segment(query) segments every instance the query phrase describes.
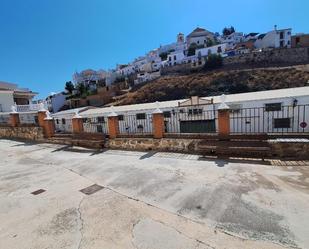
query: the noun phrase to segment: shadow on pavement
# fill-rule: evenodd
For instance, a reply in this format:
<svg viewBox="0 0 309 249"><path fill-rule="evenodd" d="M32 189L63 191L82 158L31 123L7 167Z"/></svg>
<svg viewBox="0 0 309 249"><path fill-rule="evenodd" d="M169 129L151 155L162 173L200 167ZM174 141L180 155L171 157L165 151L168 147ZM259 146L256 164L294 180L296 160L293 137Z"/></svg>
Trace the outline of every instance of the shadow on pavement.
<svg viewBox="0 0 309 249"><path fill-rule="evenodd" d="M140 157L139 160L141 160L149 158L153 156L158 152L155 151L151 151L147 153Z"/></svg>

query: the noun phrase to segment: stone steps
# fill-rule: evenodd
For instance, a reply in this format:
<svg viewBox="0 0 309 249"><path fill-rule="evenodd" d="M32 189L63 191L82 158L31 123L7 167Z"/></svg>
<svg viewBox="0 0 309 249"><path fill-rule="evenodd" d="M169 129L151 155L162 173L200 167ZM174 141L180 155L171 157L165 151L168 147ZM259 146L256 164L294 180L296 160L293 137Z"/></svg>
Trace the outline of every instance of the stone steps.
<svg viewBox="0 0 309 249"><path fill-rule="evenodd" d="M77 146L89 148L100 149L104 148L105 140L104 136L101 134L84 133L80 134L65 134L57 133L52 137L48 139L48 142L58 144Z"/></svg>
<svg viewBox="0 0 309 249"><path fill-rule="evenodd" d="M240 140L238 141L203 141L198 145L198 149L201 154L206 155L228 156L231 157L248 157L267 158L271 156L271 147L267 142L263 141L244 141Z"/></svg>

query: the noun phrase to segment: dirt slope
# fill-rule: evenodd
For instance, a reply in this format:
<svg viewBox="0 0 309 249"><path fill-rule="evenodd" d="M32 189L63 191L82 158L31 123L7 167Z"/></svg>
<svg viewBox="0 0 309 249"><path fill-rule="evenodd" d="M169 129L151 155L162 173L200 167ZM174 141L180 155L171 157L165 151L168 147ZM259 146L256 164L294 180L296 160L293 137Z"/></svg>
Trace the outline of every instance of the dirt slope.
<svg viewBox="0 0 309 249"><path fill-rule="evenodd" d="M169 76L165 76L132 90L119 101L115 104L119 105L171 100L185 98L196 95L199 96L210 96L219 95L223 93L238 93L285 88L309 85L309 65L281 68L254 69L246 70L216 71L205 73L199 73L187 75Z"/></svg>

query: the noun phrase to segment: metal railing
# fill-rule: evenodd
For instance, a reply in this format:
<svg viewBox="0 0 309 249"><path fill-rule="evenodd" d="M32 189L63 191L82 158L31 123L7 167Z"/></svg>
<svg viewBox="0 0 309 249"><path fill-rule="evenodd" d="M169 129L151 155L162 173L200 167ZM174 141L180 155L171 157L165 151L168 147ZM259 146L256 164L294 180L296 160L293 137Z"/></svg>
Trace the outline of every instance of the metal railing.
<svg viewBox="0 0 309 249"><path fill-rule="evenodd" d="M165 129L165 133L170 134L193 134L191 133L200 134L207 134L211 133L212 134L217 132L217 126L218 110L204 110L201 108L194 108L187 110L180 109L169 111L163 112L164 117Z"/></svg>
<svg viewBox="0 0 309 249"><path fill-rule="evenodd" d="M148 134L152 134L153 130L152 118L152 114L146 113L135 113L137 114L121 115L118 117L119 123L119 131L120 135L124 135L139 134L143 135Z"/></svg>
<svg viewBox="0 0 309 249"><path fill-rule="evenodd" d="M19 119L21 124L38 125L38 113L36 112L28 112L26 113L19 113Z"/></svg>
<svg viewBox="0 0 309 249"><path fill-rule="evenodd" d="M83 128L84 132L93 133L100 133L107 134L108 132L108 121L107 117L101 116L99 117L97 117L83 118Z"/></svg>
<svg viewBox="0 0 309 249"><path fill-rule="evenodd" d="M296 105L294 106L281 106L269 108L265 107L253 108L246 108L235 110L230 110L230 126L231 134L275 134L282 133L280 134L289 133L309 133L309 105Z"/></svg>
<svg viewBox="0 0 309 249"><path fill-rule="evenodd" d="M38 111L42 108L42 104L45 109L48 109L47 103L45 102L44 101L41 105L41 103L37 104L33 104L31 103L27 105L16 105L16 108L17 112L25 112Z"/></svg>
<svg viewBox="0 0 309 249"><path fill-rule="evenodd" d="M54 118L54 120L55 128L56 132L62 132L71 133L73 132L72 125L72 119L70 118L65 118L57 117L59 118Z"/></svg>

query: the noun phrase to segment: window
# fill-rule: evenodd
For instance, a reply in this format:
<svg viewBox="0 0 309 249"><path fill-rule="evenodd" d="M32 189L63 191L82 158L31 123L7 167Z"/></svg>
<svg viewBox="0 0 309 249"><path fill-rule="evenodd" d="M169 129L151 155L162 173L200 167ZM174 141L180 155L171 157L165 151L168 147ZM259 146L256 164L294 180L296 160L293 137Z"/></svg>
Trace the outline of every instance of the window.
<svg viewBox="0 0 309 249"><path fill-rule="evenodd" d="M83 123L86 123L88 119L89 118L82 118Z"/></svg>
<svg viewBox="0 0 309 249"><path fill-rule="evenodd" d="M281 48L284 47L284 41L280 41L280 46Z"/></svg>
<svg viewBox="0 0 309 249"><path fill-rule="evenodd" d="M201 115L203 111L202 109L189 109L188 114L189 115Z"/></svg>
<svg viewBox="0 0 309 249"><path fill-rule="evenodd" d="M199 40L198 39L197 44L199 44Z"/></svg>
<svg viewBox="0 0 309 249"><path fill-rule="evenodd" d="M66 124L66 121L63 117L62 120L62 124Z"/></svg>
<svg viewBox="0 0 309 249"><path fill-rule="evenodd" d="M222 51L222 49L220 45L217 50L217 53L221 53Z"/></svg>
<svg viewBox="0 0 309 249"><path fill-rule="evenodd" d="M176 55L174 55L174 60L176 60Z"/></svg>
<svg viewBox="0 0 309 249"><path fill-rule="evenodd" d="M184 113L184 109L180 109L179 111L180 113Z"/></svg>
<svg viewBox="0 0 309 249"><path fill-rule="evenodd" d="M124 115L118 115L118 119L119 121L123 121L124 119Z"/></svg>
<svg viewBox="0 0 309 249"><path fill-rule="evenodd" d="M139 120L146 119L146 114L144 113L139 113L137 114L136 115L136 119Z"/></svg>
<svg viewBox="0 0 309 249"><path fill-rule="evenodd" d="M283 104L279 103L268 103L270 104L265 104L265 111L281 111L281 105Z"/></svg>
<svg viewBox="0 0 309 249"><path fill-rule="evenodd" d="M169 111L164 111L163 114L165 118L170 118L171 116L171 112Z"/></svg>
<svg viewBox="0 0 309 249"><path fill-rule="evenodd" d="M280 32L280 39L284 39L284 32Z"/></svg>
<svg viewBox="0 0 309 249"><path fill-rule="evenodd" d="M59 119L56 119L56 124L59 124Z"/></svg>
<svg viewBox="0 0 309 249"><path fill-rule="evenodd" d="M98 117L97 119L98 123L104 123L105 121L104 117Z"/></svg>
<svg viewBox="0 0 309 249"><path fill-rule="evenodd" d="M168 59L169 57L169 61L171 61L171 57L169 55Z"/></svg>
<svg viewBox="0 0 309 249"><path fill-rule="evenodd" d="M278 118L274 119L274 128L290 128L291 121L290 123L290 118Z"/></svg>

